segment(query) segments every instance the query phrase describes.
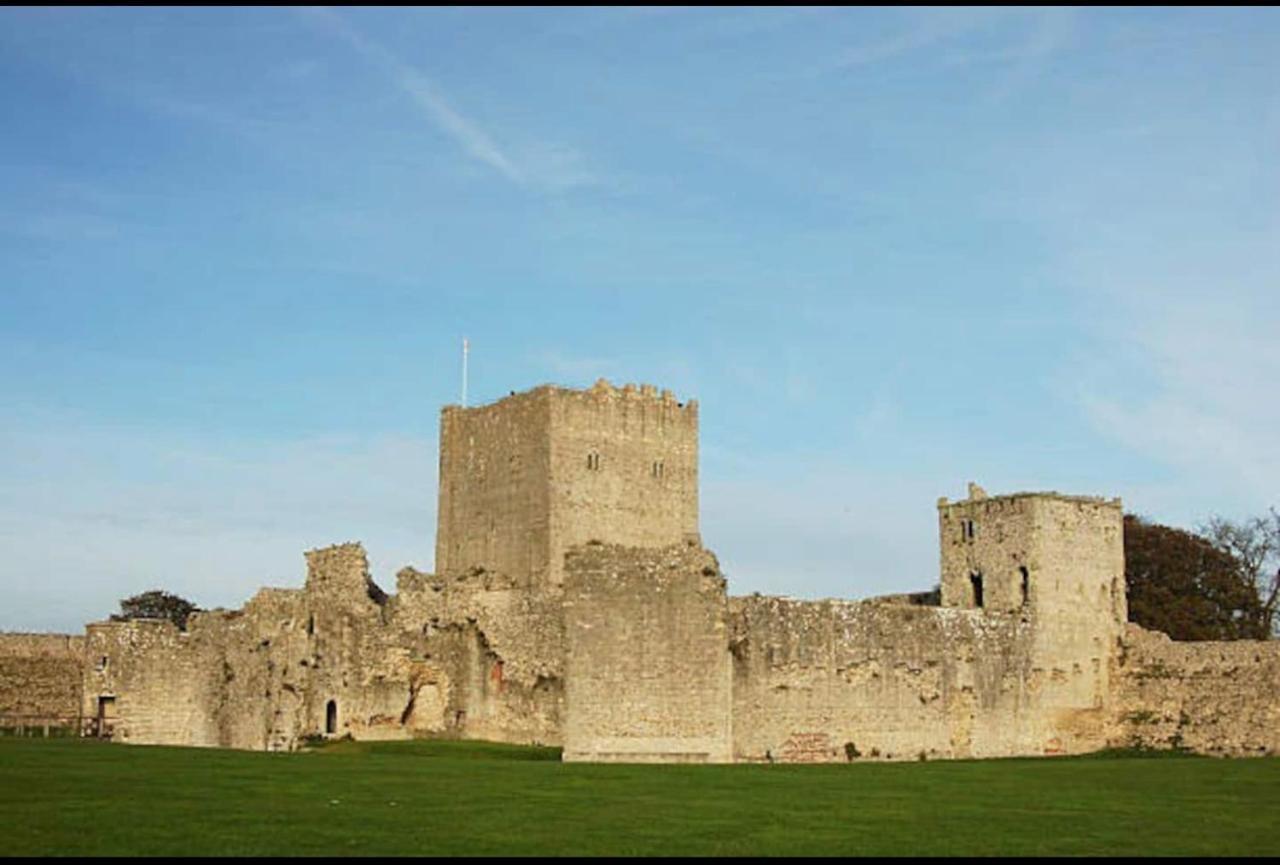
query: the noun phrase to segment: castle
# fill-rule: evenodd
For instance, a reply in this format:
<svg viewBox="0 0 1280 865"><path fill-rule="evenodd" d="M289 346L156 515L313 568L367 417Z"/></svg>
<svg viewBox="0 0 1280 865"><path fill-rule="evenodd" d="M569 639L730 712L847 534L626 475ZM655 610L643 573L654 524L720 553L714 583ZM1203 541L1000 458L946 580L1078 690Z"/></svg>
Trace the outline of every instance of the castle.
<svg viewBox="0 0 1280 865"><path fill-rule="evenodd" d="M564 760L690 762L895 760L1083 753L1108 747L1180 747L1218 755L1280 754L1280 643L1270 642L1177 643L1127 622L1120 500L1040 493L989 496L972 484L964 501L937 500L941 591L854 601L729 595L716 558L700 544L698 524L698 405L649 386L616 388L602 380L586 391L545 385L480 407L442 409L435 574L403 568L390 595L373 583L361 545L344 544L308 552L303 588L263 588L240 609L195 613L184 631L161 619L90 623L83 636L0 634L0 715L32 725L66 724L123 742L286 750L325 736L383 739L444 736L563 746Z"/></svg>

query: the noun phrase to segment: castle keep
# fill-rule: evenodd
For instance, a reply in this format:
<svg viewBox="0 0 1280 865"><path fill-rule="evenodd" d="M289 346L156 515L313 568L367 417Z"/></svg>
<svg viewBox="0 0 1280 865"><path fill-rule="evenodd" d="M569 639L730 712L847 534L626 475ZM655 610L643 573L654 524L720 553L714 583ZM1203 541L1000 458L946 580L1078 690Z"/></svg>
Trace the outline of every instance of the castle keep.
<svg viewBox="0 0 1280 865"><path fill-rule="evenodd" d="M964 501L939 500L940 592L854 601L731 596L714 554L701 546L698 525L698 405L649 386L616 388L602 380L586 391L544 386L479 407L442 410L435 574L402 568L392 595L373 583L361 545L350 543L308 552L303 588L263 588L240 609L193 614L185 631L159 620L90 623L83 636L0 635L0 716L34 726L75 724L118 741L282 750L321 736L388 739L442 736L561 745L565 760L706 762L891 760L1081 753L1112 746L1183 747L1218 755L1280 753L1280 643L1177 643L1127 622L1121 501L1038 492L991 496L972 484Z"/></svg>

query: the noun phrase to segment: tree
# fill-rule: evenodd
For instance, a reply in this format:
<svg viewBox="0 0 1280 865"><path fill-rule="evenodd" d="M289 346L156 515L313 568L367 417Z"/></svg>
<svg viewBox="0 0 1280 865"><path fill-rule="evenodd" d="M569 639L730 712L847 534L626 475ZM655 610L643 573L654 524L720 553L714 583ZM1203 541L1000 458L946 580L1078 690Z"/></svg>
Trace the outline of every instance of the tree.
<svg viewBox="0 0 1280 865"><path fill-rule="evenodd" d="M1207 524L1199 529L1200 533L1218 548L1235 557L1241 566L1245 577L1256 591L1262 611L1266 634L1276 636L1280 629L1280 619L1277 615L1277 603L1280 598L1280 515L1273 507L1267 517L1257 517L1236 522L1217 516L1212 517Z"/></svg>
<svg viewBox="0 0 1280 865"><path fill-rule="evenodd" d="M1239 559L1227 550L1221 549L1205 538L1183 530L1153 523L1133 515L1124 515L1124 544L1130 620L1146 628L1162 631L1175 640L1208 640L1263 639L1267 633L1267 625L1261 603Z"/></svg>
<svg viewBox="0 0 1280 865"><path fill-rule="evenodd" d="M111 621L125 621L135 619L169 619L181 630L185 630L189 615L200 610L194 604L176 595L159 590L152 590L120 600L121 613L111 615Z"/></svg>

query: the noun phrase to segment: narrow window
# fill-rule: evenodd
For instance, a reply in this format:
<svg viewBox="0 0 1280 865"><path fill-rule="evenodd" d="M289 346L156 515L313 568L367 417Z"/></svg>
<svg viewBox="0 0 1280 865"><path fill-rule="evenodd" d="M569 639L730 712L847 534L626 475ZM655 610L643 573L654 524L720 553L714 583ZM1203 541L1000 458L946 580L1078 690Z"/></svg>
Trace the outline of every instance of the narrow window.
<svg viewBox="0 0 1280 865"><path fill-rule="evenodd" d="M1029 573L1028 568L1020 565L1019 570L1021 577L1021 602L1024 607L1028 604L1029 598Z"/></svg>
<svg viewBox="0 0 1280 865"><path fill-rule="evenodd" d="M587 461L587 466L589 470L598 471L600 467L600 454L592 452L588 454Z"/></svg>
<svg viewBox="0 0 1280 865"><path fill-rule="evenodd" d="M970 576L973 598L974 607L982 608L984 606L983 587L983 578L980 572L973 572Z"/></svg>
<svg viewBox="0 0 1280 865"><path fill-rule="evenodd" d="M652 466L652 476L655 478L663 478L663 463L660 461L655 461Z"/></svg>
<svg viewBox="0 0 1280 865"><path fill-rule="evenodd" d="M307 627L307 631L308 635L313 635L315 631L315 619L314 615L310 615L308 620Z"/></svg>
<svg viewBox="0 0 1280 865"><path fill-rule="evenodd" d="M337 728L337 712L336 701L331 700L327 702L326 711L326 720L325 733L330 734L335 733Z"/></svg>

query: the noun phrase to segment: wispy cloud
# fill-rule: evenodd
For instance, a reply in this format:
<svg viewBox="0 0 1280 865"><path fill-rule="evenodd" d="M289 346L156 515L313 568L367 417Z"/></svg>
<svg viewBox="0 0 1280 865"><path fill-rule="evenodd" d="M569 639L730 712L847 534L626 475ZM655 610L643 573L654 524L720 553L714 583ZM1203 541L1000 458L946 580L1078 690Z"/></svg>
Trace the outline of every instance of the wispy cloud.
<svg viewBox="0 0 1280 865"><path fill-rule="evenodd" d="M990 20L990 13L976 13L971 10L912 10L906 27L893 34L865 40L848 46L828 64L834 69L848 69L880 63L966 35Z"/></svg>
<svg viewBox="0 0 1280 865"><path fill-rule="evenodd" d="M487 165L517 184L524 184L526 179L518 168L487 132L454 108L439 87L427 77L398 58L383 46L357 31L339 15L327 9L313 8L299 11L305 17L321 25L347 42L369 61L380 69L401 90L413 100L436 126L448 135L473 158Z"/></svg>
<svg viewBox="0 0 1280 865"><path fill-rule="evenodd" d="M1075 13L1067 9L911 10L905 27L896 32L856 43L846 48L827 65L831 71L846 71L896 60L902 57L926 53L940 65L954 68L977 65L989 65L997 69L998 82L986 95L987 101L998 102L1034 79L1069 39L1074 29ZM1013 37L1004 35L1011 28Z"/></svg>
<svg viewBox="0 0 1280 865"><path fill-rule="evenodd" d="M1147 506L1176 512L1183 518L1202 518L1206 512L1228 503L1258 511L1276 503L1280 484L1280 452L1274 444L1280 425L1280 405L1275 398L1275 383L1280 380L1280 346L1273 335L1278 306L1274 289L1280 282L1280 237L1269 231L1264 236L1200 255L1183 249L1172 255L1173 270L1143 262L1147 272L1131 272L1115 255L1107 272L1093 274L1093 302L1107 304L1110 313L1095 325L1096 348L1090 357L1076 358L1070 388L1085 417L1104 435L1172 473L1165 488L1147 490ZM1248 273L1242 273L1238 262L1252 261Z"/></svg>

